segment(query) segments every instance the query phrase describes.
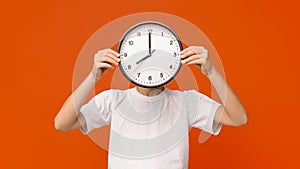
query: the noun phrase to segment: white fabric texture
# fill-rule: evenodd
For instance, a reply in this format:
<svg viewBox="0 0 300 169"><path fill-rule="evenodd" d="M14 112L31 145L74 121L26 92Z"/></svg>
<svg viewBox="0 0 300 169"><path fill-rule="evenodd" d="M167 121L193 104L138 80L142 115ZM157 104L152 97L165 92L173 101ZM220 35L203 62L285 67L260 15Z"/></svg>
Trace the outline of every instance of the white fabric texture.
<svg viewBox="0 0 300 169"><path fill-rule="evenodd" d="M112 89L102 92L97 95L86 104L80 110L86 121L86 128L80 128L83 134L87 134L94 129L99 128L105 125L110 125L110 142L109 149L108 168L115 169L188 169L188 127L195 127L215 135L219 134L222 125L214 122L215 113L220 104L208 97L194 90L183 91L171 90L166 88L158 95L148 97L141 94L134 88L125 90L118 90Z"/></svg>

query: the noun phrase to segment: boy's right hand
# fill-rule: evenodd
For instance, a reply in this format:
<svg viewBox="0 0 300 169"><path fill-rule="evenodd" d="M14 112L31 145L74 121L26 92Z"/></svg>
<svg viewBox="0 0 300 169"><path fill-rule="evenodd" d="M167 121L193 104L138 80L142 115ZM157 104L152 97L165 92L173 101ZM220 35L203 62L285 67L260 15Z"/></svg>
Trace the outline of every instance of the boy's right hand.
<svg viewBox="0 0 300 169"><path fill-rule="evenodd" d="M94 62L92 70L90 74L94 78L96 82L101 78L104 72L108 69L113 69L113 65L118 65L119 61L120 63L119 55L117 52L111 49L103 49L105 50L100 50L95 54L94 58Z"/></svg>

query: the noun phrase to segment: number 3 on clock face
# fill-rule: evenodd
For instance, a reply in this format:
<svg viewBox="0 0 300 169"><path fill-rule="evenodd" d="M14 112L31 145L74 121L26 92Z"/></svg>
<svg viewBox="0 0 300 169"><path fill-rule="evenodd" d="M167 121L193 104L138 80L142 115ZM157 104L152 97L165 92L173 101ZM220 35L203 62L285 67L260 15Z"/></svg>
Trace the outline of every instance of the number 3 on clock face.
<svg viewBox="0 0 300 169"><path fill-rule="evenodd" d="M118 49L120 56L121 61L119 67L122 72L128 80L135 84L139 86L150 88L161 86L167 83L174 78L180 69L181 63L180 53L182 50L182 44L180 40L176 34L172 29L167 26L163 24L158 22L149 21L139 23L128 29L122 37L119 44Z"/></svg>

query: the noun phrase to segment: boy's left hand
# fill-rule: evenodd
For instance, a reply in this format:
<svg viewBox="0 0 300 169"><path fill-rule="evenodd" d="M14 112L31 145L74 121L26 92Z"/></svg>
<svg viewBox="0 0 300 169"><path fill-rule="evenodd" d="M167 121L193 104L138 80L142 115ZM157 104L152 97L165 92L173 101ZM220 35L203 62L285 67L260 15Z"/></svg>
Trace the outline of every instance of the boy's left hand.
<svg viewBox="0 0 300 169"><path fill-rule="evenodd" d="M201 46L191 46L187 48L186 47L183 51L182 49L181 56L182 60L181 63L189 65L192 64L196 65L202 72L202 73L206 75L206 76L210 74L210 73L213 68L213 66L210 61L208 54L208 50Z"/></svg>

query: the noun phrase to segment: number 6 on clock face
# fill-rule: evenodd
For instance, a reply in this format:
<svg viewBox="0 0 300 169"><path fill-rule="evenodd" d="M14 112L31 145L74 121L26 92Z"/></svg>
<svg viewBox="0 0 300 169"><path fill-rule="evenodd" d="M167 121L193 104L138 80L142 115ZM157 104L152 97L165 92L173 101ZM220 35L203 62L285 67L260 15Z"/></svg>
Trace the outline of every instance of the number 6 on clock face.
<svg viewBox="0 0 300 169"><path fill-rule="evenodd" d="M167 26L163 24L158 22L149 21L139 23L128 29L122 37L119 44L118 49L119 54L120 52L120 58L121 60L119 66L120 69L127 79L133 83L139 86L150 88L161 86L167 83L173 79L179 71L181 66L181 62L180 53L182 50L182 44L180 40L176 34L172 29Z"/></svg>

